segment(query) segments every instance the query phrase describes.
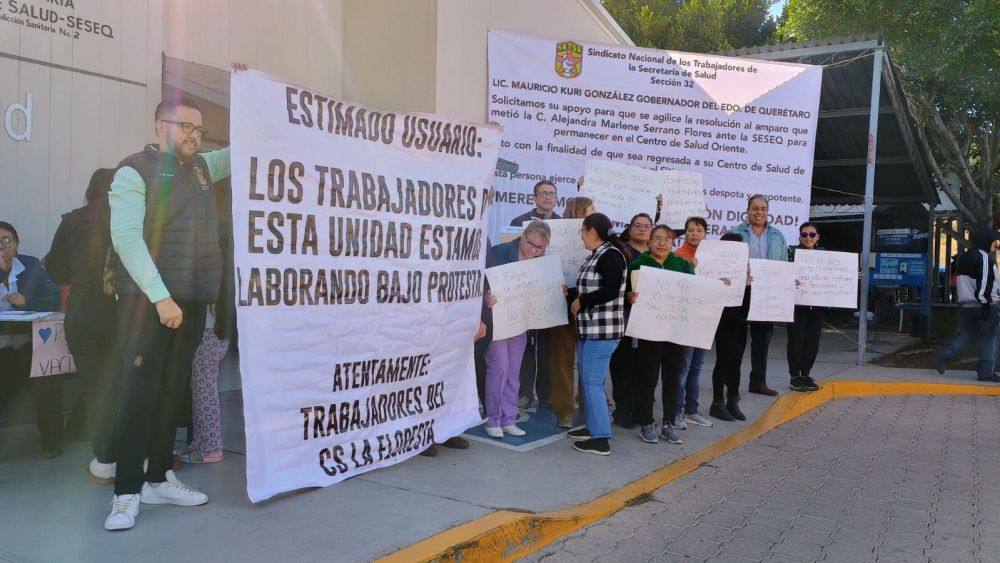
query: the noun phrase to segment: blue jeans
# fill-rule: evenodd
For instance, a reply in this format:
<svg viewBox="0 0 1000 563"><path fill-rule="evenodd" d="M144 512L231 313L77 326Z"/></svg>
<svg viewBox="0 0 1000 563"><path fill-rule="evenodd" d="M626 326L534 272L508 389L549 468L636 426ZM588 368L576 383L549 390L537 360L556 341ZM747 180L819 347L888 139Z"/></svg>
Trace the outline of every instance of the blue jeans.
<svg viewBox="0 0 1000 563"><path fill-rule="evenodd" d="M977 376L981 380L991 376L994 369L997 344L997 329L1000 318L1000 308L992 305L989 309L988 314L984 319L981 306L967 307L959 306L956 308L957 336L942 350L942 355L945 360L951 360L971 342L975 342L979 357L977 368Z"/></svg>
<svg viewBox="0 0 1000 563"><path fill-rule="evenodd" d="M577 342L578 366L581 392L583 396L586 425L592 438L610 438L612 434L604 386L605 378L609 367L611 356L620 340L594 340L582 339Z"/></svg>
<svg viewBox="0 0 1000 563"><path fill-rule="evenodd" d="M698 412L699 406L698 399L699 395L700 375L706 352L704 348L688 347L685 352L685 357L678 381L678 389L676 410L677 414L694 414Z"/></svg>

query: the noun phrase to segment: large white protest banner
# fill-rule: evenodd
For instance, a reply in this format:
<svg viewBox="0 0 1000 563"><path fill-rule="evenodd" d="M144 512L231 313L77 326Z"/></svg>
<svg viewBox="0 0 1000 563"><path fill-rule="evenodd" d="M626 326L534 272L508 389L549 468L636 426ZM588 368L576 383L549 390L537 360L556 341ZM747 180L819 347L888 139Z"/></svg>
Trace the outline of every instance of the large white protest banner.
<svg viewBox="0 0 1000 563"><path fill-rule="evenodd" d="M573 183L584 173L587 160L604 159L648 168L685 170L704 173L704 196L709 209L710 236L718 235L743 220L749 195L760 193L770 197L770 223L792 238L798 225L808 217L811 179L822 72L822 67L584 42L566 38L550 39L492 30L488 38L489 118L505 127L501 156L520 165L514 177L500 173L493 223L496 229L533 205L532 186L542 178L556 182L561 199L573 195ZM649 208L643 203L633 214Z"/></svg>
<svg viewBox="0 0 1000 563"><path fill-rule="evenodd" d="M580 191L580 195L592 199L596 210L612 219L620 231L636 213L643 212L647 213L652 217L656 209L656 197L662 193L664 181L658 172L629 165L610 161L591 160L586 163L586 180Z"/></svg>
<svg viewBox="0 0 1000 563"><path fill-rule="evenodd" d="M373 469L401 462L422 450L479 422L477 397L473 378L473 338L479 323L482 295L488 191L497 157L500 129L431 115L376 110L290 84L253 70L234 74L231 87L231 155L237 298L247 449L247 489L254 502L301 487L326 486Z"/></svg>
<svg viewBox="0 0 1000 563"><path fill-rule="evenodd" d="M774 260L760 259L749 259L750 269L752 278L750 302L748 317L748 321L783 322L793 322L796 293L796 285L797 267L795 263Z"/></svg>
<svg viewBox="0 0 1000 563"><path fill-rule="evenodd" d="M697 276L706 278L730 280L730 284L726 289L726 295L724 301L724 306L738 306L742 305L745 293L749 252L749 246L745 243L733 241L702 240L697 248L696 257L698 264L695 270Z"/></svg>
<svg viewBox="0 0 1000 563"><path fill-rule="evenodd" d="M493 340L499 340L509 338L533 329L542 329L567 324L566 301L563 291L564 280L559 257L554 255L546 255L537 258L522 260L486 269L486 275L490 285L490 291L497 301L493 308Z"/></svg>
<svg viewBox="0 0 1000 563"><path fill-rule="evenodd" d="M857 305L859 255L855 253L801 249L796 249L794 261L798 268L798 278L800 282L795 300L796 305L804 305L855 309Z"/></svg>
<svg viewBox="0 0 1000 563"><path fill-rule="evenodd" d="M725 287L721 281L709 279L697 279L689 274L653 268L638 268L638 298L632 306L625 335L652 341L666 341L710 350L722 312Z"/></svg>
<svg viewBox="0 0 1000 563"><path fill-rule="evenodd" d="M586 249L580 235L583 219L555 219L544 221L550 226L551 237L545 253L559 256L565 284L569 287L575 287L581 265L592 252Z"/></svg>

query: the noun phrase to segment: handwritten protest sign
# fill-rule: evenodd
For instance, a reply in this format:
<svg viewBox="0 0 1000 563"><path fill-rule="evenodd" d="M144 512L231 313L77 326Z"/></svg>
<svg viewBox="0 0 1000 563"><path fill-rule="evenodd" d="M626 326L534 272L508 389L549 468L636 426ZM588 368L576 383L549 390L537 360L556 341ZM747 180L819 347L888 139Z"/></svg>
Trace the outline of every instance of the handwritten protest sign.
<svg viewBox="0 0 1000 563"><path fill-rule="evenodd" d="M564 281L567 287L575 287L577 278L582 264L591 253L584 246L579 232L582 225L582 219L556 219L544 221L551 227L551 237L546 251L546 255L557 255L560 260L564 277Z"/></svg>
<svg viewBox="0 0 1000 563"><path fill-rule="evenodd" d="M858 253L851 253L816 250L796 249L794 263L798 265L798 278L800 282L795 301L796 305L805 305L854 309L857 307L858 278Z"/></svg>
<svg viewBox="0 0 1000 563"><path fill-rule="evenodd" d="M64 321L59 319L36 321L32 323L32 359L30 377L39 377L71 373L76 371L74 360L69 350L64 331Z"/></svg>
<svg viewBox="0 0 1000 563"><path fill-rule="evenodd" d="M653 268L639 268L638 273L639 296L631 310L625 335L647 340L673 342L677 344L710 350L722 312L726 288L720 280L700 279L687 274Z"/></svg>
<svg viewBox="0 0 1000 563"><path fill-rule="evenodd" d="M703 181L703 174L699 172L676 170L661 171L663 203L660 220L660 224L665 224L675 229L683 229L688 217L708 217L708 211L704 196Z"/></svg>
<svg viewBox="0 0 1000 563"><path fill-rule="evenodd" d="M656 208L656 197L662 193L663 180L660 172L610 161L590 160L586 164L585 180L579 195L593 199L595 209L609 217L619 229L625 227L636 213L645 212L652 216Z"/></svg>
<svg viewBox="0 0 1000 563"><path fill-rule="evenodd" d="M559 257L554 255L546 255L541 257L519 261L486 269L485 272L490 285L490 291L498 301L493 308L493 339L498 340L513 337L532 329L540 329L567 324L566 302L562 288L564 282Z"/></svg>
<svg viewBox="0 0 1000 563"><path fill-rule="evenodd" d="M779 322L793 322L796 291L795 282L797 274L797 267L795 263L763 259L751 259L749 262L753 279L748 317L748 321Z"/></svg>
<svg viewBox="0 0 1000 563"><path fill-rule="evenodd" d="M696 256L698 263L695 274L700 277L717 279L726 278L732 282L726 289L725 306L740 306L743 302L746 285L747 266L749 258L749 247L746 243L732 241L702 240L697 249Z"/></svg>

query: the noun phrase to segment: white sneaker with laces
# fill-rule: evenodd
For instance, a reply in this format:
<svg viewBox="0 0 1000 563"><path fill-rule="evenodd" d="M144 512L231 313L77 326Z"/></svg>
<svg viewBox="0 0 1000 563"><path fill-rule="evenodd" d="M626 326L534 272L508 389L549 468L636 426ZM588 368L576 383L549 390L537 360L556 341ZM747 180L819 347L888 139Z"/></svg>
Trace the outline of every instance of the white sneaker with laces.
<svg viewBox="0 0 1000 563"><path fill-rule="evenodd" d="M102 463L96 457L91 460L88 468L91 475L98 480L114 480L116 475L116 463Z"/></svg>
<svg viewBox="0 0 1000 563"><path fill-rule="evenodd" d="M685 419L688 423L692 424L705 427L712 427L713 423L709 420L698 413L697 413L683 415Z"/></svg>
<svg viewBox="0 0 1000 563"><path fill-rule="evenodd" d="M140 504L140 494L127 494L125 495L114 495L112 505L112 511L106 519L104 524L104 528L110 531L131 529L135 524L135 519L139 512Z"/></svg>
<svg viewBox="0 0 1000 563"><path fill-rule="evenodd" d="M180 506L195 506L202 505L208 502L208 498L206 494L195 489L176 478L173 470L167 470L166 475L166 481L159 483L144 483L142 487L141 500L143 504L170 504Z"/></svg>
<svg viewBox="0 0 1000 563"><path fill-rule="evenodd" d="M501 427L502 433L517 437L523 436L527 433L514 424L509 425Z"/></svg>
<svg viewBox="0 0 1000 563"><path fill-rule="evenodd" d="M496 439L502 438L504 434L503 430L499 427L495 427L485 426L484 429L486 434L491 437Z"/></svg>

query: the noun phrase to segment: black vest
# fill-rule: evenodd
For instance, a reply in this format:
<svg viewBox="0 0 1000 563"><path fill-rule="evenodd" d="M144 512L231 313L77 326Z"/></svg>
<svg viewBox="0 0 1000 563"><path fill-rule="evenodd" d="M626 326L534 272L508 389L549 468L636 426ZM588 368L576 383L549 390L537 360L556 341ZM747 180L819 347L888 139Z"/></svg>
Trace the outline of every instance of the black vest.
<svg viewBox="0 0 1000 563"><path fill-rule="evenodd" d="M211 303L215 301L218 295L222 275L223 261L220 245L217 213L211 178L205 161L200 155L183 164L178 163L174 154L161 152L155 145L147 145L143 152L129 156L120 163L119 168L130 167L137 171L146 184L146 207L143 234L148 250L167 289L174 301ZM142 294L124 267L119 262L117 292L124 294Z"/></svg>

